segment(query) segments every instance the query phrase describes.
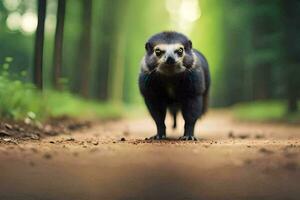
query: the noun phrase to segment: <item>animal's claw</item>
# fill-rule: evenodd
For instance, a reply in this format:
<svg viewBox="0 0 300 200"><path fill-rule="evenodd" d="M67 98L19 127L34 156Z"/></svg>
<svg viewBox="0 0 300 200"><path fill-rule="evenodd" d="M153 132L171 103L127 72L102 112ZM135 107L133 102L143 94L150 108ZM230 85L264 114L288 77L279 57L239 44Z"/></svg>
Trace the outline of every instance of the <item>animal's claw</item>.
<svg viewBox="0 0 300 200"><path fill-rule="evenodd" d="M180 140L184 140L187 141L188 140L197 141L197 138L193 136L182 136L178 139Z"/></svg>
<svg viewBox="0 0 300 200"><path fill-rule="evenodd" d="M157 135L159 134L155 135L147 139L154 140L162 140L166 139L166 135Z"/></svg>

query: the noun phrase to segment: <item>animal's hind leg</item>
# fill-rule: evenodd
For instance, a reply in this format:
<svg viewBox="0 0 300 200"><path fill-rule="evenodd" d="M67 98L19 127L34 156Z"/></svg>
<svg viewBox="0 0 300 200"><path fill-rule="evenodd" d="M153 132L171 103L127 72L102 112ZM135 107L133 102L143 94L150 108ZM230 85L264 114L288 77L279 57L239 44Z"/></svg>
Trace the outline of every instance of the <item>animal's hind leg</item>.
<svg viewBox="0 0 300 200"><path fill-rule="evenodd" d="M202 108L203 106L202 113L203 114L205 114L207 112L208 108L209 104L208 106L209 102L209 90L206 90L203 96L203 104Z"/></svg>
<svg viewBox="0 0 300 200"><path fill-rule="evenodd" d="M173 118L173 124L172 128L175 129L176 129L177 125L177 119L176 121L178 110L179 112L179 106L175 104L173 104L169 106L169 110Z"/></svg>

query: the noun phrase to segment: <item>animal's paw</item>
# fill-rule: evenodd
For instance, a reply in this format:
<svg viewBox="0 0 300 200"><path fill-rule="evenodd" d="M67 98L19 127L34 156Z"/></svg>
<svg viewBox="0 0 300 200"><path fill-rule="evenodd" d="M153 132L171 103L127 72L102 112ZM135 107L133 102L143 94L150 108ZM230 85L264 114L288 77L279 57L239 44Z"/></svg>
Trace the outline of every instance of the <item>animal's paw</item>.
<svg viewBox="0 0 300 200"><path fill-rule="evenodd" d="M162 140L166 139L166 135L157 135L159 134L155 135L149 138L146 138L147 141L148 139L151 140Z"/></svg>
<svg viewBox="0 0 300 200"><path fill-rule="evenodd" d="M182 136L178 139L180 140L184 140L187 141L188 140L197 141L197 138L193 136Z"/></svg>

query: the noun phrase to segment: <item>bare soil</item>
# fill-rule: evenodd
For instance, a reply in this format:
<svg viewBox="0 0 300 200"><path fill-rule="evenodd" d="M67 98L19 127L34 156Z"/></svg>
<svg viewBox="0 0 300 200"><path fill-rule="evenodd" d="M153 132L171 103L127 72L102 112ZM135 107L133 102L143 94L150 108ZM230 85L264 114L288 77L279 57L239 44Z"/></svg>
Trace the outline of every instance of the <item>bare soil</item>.
<svg viewBox="0 0 300 200"><path fill-rule="evenodd" d="M201 140L197 141L178 141L177 138L183 133L183 121L179 121L179 128L175 131L167 129L169 140L159 141L143 140L155 133L155 127L151 119L147 116L136 119L128 119L103 122L96 122L91 125L78 128L75 123L73 128L51 137L40 133L41 137L34 139L17 138L3 134L0 140L0 200L40 200L54 200L126 199L189 199L220 200L249 199L262 200L271 199L280 200L284 199L295 200L300 198L300 125L278 124L248 123L235 121L227 111L212 111L199 122L196 128L196 136ZM54 129L58 126L54 122L49 129ZM0 130L7 130L6 126L2 123ZM167 122L170 128L172 123L168 117Z"/></svg>

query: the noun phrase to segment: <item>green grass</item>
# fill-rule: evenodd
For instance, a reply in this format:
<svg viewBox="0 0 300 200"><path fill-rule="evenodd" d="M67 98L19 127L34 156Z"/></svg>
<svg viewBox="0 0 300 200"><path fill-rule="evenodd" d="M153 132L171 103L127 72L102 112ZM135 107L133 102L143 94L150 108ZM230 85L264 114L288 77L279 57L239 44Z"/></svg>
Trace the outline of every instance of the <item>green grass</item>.
<svg viewBox="0 0 300 200"><path fill-rule="evenodd" d="M93 118L117 118L123 116L125 109L122 105L115 104L109 103L103 103L91 100L87 100L69 93L67 92L45 91L43 97L46 107L48 115L55 117L65 115L74 117Z"/></svg>
<svg viewBox="0 0 300 200"><path fill-rule="evenodd" d="M85 118L117 118L122 116L124 112L123 106L119 105L99 102L91 100L87 100L68 92L60 92L47 90L42 93L36 89L33 85L16 80L10 80L0 75L0 117L13 119L17 120L21 120L27 117L39 120L43 120L52 117L67 116Z"/></svg>
<svg viewBox="0 0 300 200"><path fill-rule="evenodd" d="M268 121L274 121L295 122L299 122L300 120L300 113L299 111L295 113L291 114L287 113L287 105L285 101L255 101L257 102L246 103L236 104L236 105L232 107L235 117L242 120L253 121L257 121L261 122ZM298 102L300 108L300 101L299 103Z"/></svg>

